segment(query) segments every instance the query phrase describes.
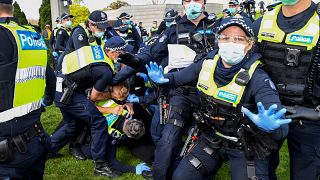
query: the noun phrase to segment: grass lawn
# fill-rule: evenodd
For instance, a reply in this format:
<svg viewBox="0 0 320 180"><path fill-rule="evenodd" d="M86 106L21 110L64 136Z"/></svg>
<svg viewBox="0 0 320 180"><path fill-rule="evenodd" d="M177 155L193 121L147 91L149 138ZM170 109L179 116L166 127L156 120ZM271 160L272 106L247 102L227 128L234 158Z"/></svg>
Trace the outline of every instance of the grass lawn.
<svg viewBox="0 0 320 180"><path fill-rule="evenodd" d="M79 161L71 157L66 148L65 148L60 151L63 155L63 158L56 159L52 159L48 160L46 164L45 175L45 179L50 180L60 180L70 179L74 180L79 179L108 179L104 177L95 177L93 174L93 161L89 160L83 161ZM46 112L42 116L42 122L47 132L51 134L62 118L60 112L58 108L51 106L53 107L48 107ZM281 150L281 162L279 167L277 171L279 180L285 180L289 179L289 162L286 143ZM119 160L127 164L135 166L137 164L141 162L141 161L132 155L130 153L126 148L120 148L118 151L117 156ZM229 172L229 165L230 164L226 163L217 175L216 180L226 180L230 179ZM126 174L121 177L116 179L121 180L142 180L143 178L139 176L132 174Z"/></svg>

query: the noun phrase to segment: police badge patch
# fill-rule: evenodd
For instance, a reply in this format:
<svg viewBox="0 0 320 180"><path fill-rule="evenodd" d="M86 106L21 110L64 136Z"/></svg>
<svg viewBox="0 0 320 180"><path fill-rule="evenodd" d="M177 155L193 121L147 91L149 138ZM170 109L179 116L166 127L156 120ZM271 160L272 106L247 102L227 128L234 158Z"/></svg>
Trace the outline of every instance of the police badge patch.
<svg viewBox="0 0 320 180"><path fill-rule="evenodd" d="M82 34L79 34L78 36L78 40L81 41L85 40L84 39Z"/></svg>

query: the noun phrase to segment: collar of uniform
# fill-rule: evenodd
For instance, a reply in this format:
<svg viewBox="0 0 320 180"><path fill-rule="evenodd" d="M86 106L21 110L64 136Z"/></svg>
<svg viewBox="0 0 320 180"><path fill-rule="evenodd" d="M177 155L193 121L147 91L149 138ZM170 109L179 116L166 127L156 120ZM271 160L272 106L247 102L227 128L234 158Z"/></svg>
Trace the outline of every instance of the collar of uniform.
<svg viewBox="0 0 320 180"><path fill-rule="evenodd" d="M19 24L19 22L17 18L13 17L1 17L0 19L0 23L10 23L8 22L13 21Z"/></svg>
<svg viewBox="0 0 320 180"><path fill-rule="evenodd" d="M179 21L179 23L187 23L192 22L188 19L187 18L186 13ZM201 22L202 21L206 21L208 18L208 13L205 11L203 12L205 16L204 18L199 21Z"/></svg>

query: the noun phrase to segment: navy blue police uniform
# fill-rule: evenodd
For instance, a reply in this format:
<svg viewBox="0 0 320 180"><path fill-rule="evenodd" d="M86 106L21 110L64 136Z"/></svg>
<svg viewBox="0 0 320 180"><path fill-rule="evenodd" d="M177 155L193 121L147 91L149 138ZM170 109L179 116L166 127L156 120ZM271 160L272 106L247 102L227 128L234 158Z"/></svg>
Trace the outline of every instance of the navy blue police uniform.
<svg viewBox="0 0 320 180"><path fill-rule="evenodd" d="M18 59L18 42L9 30L0 25L0 35L1 39L0 50L0 89L1 93L0 114L0 152L0 178L33 179L42 179L43 177L47 152L49 148L48 136L42 127L40 120L42 109L37 105L27 111L19 111L17 108L23 109L19 107L14 107L13 100L16 95L15 93L17 67L20 59ZM53 70L47 65L45 72L30 74L29 78L33 79L42 78L46 78L46 92L43 101L44 106L52 104L54 98L55 80L55 76ZM28 48L25 52L28 51L46 50L43 38L39 39L36 39L39 44L20 44L22 48ZM0 20L0 24L6 24L10 23L19 25L17 18L3 17ZM19 26L24 30L18 31L21 33L30 34L28 38L30 38L30 35L34 35L30 30L23 26ZM0 3L12 4L12 0L1 0ZM10 111L12 113L5 115L5 114ZM6 141L10 144L6 146ZM16 109L16 111L11 111L12 109ZM6 119L11 116L13 118Z"/></svg>
<svg viewBox="0 0 320 180"><path fill-rule="evenodd" d="M263 56L262 60L266 65L266 70L270 75L272 79L276 84L283 104L287 106L297 106L293 109L299 114L299 108L308 108L303 110L307 114L311 109L310 117L304 117L298 114L293 119L293 123L289 125L288 143L290 158L290 175L291 179L318 179L320 172L320 160L319 151L320 143L315 137L319 136L320 132L320 123L317 121L312 121L312 118L320 119L315 113L320 111L314 110L319 104L319 94L320 90L319 85L319 77L311 75L316 71L319 72L319 68L316 67L320 57L318 57L319 45L319 40L315 47L308 49L305 47L313 42L311 41L318 39L319 35L306 35L303 33L297 33L310 25L310 21L316 18L317 5L312 2L311 6L304 11L292 17L285 17L280 6L276 7L273 11L274 20L280 30L288 37L291 32L301 37L295 41L291 35L288 43L284 42L274 43L263 40L259 43L259 49ZM262 23L264 18L260 18L254 24L254 30L257 36L262 30L260 38L269 35L273 33L263 29ZM270 171L270 179L276 179L275 170L279 163L279 155L276 151L272 157ZM314 29L315 34L319 32L319 21L308 29ZM288 54L293 56L292 60L293 64L288 63ZM306 37L310 41L310 37L313 39L309 42L303 41ZM295 42L299 45L289 44ZM266 12L267 15L272 12ZM298 54L293 52L298 52Z"/></svg>
<svg viewBox="0 0 320 180"><path fill-rule="evenodd" d="M169 102L171 111L168 119L168 123L164 125L159 125L160 117L157 110L152 121L151 133L156 146L153 176L156 179L163 179L170 178L175 165L175 161L179 152L178 147L182 144L181 139L182 134L186 120L191 117L195 106L199 105L199 99L193 84L189 84L188 86L182 88L170 90L169 95ZM138 66L143 66L149 62L154 61L158 62L159 64L168 65L168 44L180 44L188 46L197 53L206 53L207 48L214 44L214 36L212 27L211 25L215 22L207 18L209 14L205 13L205 18L202 19L197 26L187 19L186 15L181 18L176 24L169 27L161 35L157 41L141 50L141 51L136 57L141 60ZM120 82L134 74L135 70L127 66L116 75L114 79L114 83ZM195 33L199 33L206 37L199 42L196 42L192 37Z"/></svg>
<svg viewBox="0 0 320 180"><path fill-rule="evenodd" d="M248 177L245 153L230 143L222 143L218 146L215 146L208 141L203 140L210 136L212 142L216 141L218 142L212 128L205 127L199 131L201 131L199 141L192 149L190 153L183 158L174 173L173 179L203 179L217 170L220 166L221 162L229 160L231 161L231 175L232 179L247 179ZM256 111L254 104L261 102L267 107L276 104L281 107L279 96L268 75L261 69L257 69L252 76L248 84L241 100L241 103L247 105L251 104L252 110ZM164 76L170 80L170 87L177 87L192 82L196 83L198 79L204 61L212 60L217 51L212 51L205 59L186 68L178 72L170 73ZM217 63L216 70L213 76L214 82L220 86L224 86L230 83L238 71L249 63L257 60L262 56L259 54L248 54L241 63L230 68L225 68L220 57ZM260 179L268 179L268 159L259 159L256 155L254 158L255 175ZM268 135L266 135L275 139L283 139L288 133L288 126L284 126ZM237 137L236 133L229 136ZM196 157L198 163L193 163ZM202 102L200 106L206 106Z"/></svg>

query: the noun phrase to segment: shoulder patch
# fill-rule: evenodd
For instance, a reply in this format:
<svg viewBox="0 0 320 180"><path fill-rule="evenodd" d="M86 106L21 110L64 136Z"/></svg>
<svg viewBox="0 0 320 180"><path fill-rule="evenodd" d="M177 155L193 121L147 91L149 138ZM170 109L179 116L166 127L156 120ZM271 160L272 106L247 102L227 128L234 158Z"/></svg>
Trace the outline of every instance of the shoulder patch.
<svg viewBox="0 0 320 180"><path fill-rule="evenodd" d="M272 80L268 79L265 79L265 83L269 84L269 85L273 90L277 91L276 87Z"/></svg>
<svg viewBox="0 0 320 180"><path fill-rule="evenodd" d="M79 41L83 41L84 39L83 34L78 34L78 39Z"/></svg>
<svg viewBox="0 0 320 180"><path fill-rule="evenodd" d="M164 42L164 41L167 37L167 35L162 35L159 40L159 42Z"/></svg>

